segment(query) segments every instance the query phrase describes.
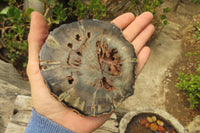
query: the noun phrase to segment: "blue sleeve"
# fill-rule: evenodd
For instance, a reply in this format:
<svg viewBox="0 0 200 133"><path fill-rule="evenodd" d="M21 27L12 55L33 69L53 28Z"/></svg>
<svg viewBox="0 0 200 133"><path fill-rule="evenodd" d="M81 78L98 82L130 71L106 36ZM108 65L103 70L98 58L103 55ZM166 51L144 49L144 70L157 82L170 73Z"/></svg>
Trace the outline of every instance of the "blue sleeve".
<svg viewBox="0 0 200 133"><path fill-rule="evenodd" d="M43 116L38 113L33 109L32 112L32 114L28 125L26 129L25 133L73 133L73 132L61 126L54 122Z"/></svg>

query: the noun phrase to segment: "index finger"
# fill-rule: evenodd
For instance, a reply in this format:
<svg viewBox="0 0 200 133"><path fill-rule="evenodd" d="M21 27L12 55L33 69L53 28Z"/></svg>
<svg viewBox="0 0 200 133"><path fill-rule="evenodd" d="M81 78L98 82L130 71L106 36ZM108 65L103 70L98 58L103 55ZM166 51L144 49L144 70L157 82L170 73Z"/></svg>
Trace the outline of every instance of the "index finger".
<svg viewBox="0 0 200 133"><path fill-rule="evenodd" d="M135 17L132 13L128 12L130 13L126 13L119 16L110 22L113 23L122 30L127 27L131 22L132 24L132 22L135 18Z"/></svg>

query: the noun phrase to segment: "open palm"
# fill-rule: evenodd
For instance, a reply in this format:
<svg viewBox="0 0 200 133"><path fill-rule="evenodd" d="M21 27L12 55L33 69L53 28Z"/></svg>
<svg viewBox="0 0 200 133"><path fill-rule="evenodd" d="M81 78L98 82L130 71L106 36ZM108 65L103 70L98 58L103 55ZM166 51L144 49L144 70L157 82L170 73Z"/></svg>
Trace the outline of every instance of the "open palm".
<svg viewBox="0 0 200 133"><path fill-rule="evenodd" d="M39 66L39 56L40 50L46 39L48 35L48 30L47 25L45 20L41 14L37 12L33 12L31 15L31 24L30 31L28 39L29 45L29 59L28 64L27 71L31 86L31 90L33 105L36 111L37 112L42 115L62 126L75 132L80 132L82 133L91 132L100 126L109 118L111 114L104 115L99 117L91 117L81 116L74 112L70 109L66 107L55 99L51 94L45 83L40 71ZM150 24L153 18L152 13L146 12L135 18L132 13L126 13L118 17L111 22L118 26L122 30L125 37L130 43L134 45L136 53L138 57L138 64L136 68L136 73L139 74L142 69L147 61L150 54L150 49L145 46L146 43L154 32L154 25Z"/></svg>

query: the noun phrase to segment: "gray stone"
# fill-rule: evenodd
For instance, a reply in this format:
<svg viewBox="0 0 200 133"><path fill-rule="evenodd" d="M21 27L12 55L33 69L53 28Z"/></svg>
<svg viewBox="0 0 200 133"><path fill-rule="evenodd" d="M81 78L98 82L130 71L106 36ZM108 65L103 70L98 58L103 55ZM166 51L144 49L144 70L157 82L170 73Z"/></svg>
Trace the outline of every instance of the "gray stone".
<svg viewBox="0 0 200 133"><path fill-rule="evenodd" d="M13 112L14 102L17 95L21 94L26 95L30 95L30 86L28 82L23 80L23 79L21 76L13 66L12 64L4 62L5 61L0 60L0 130L1 128L0 133L4 133L4 129L5 130L8 123L9 119Z"/></svg>
<svg viewBox="0 0 200 133"><path fill-rule="evenodd" d="M32 98L30 96L18 95L15 101L14 106L13 113L12 117L11 117L7 127L5 133L24 133L27 125L30 119L32 108L33 107L32 102Z"/></svg>
<svg viewBox="0 0 200 133"><path fill-rule="evenodd" d="M19 89L18 87L14 86L7 82L0 79L0 130L1 128L0 133L4 133L4 129L5 130L7 125L9 121L10 116L13 114L14 103L16 98L18 94L30 95L30 91L29 90Z"/></svg>
<svg viewBox="0 0 200 133"><path fill-rule="evenodd" d="M29 121L31 115L31 111L33 106L32 104L32 100L30 96L18 95L14 104L13 114L8 125L5 133L22 133L24 132ZM118 131L118 126L117 117L115 113L113 113L109 119L98 129L93 132L94 133L117 133Z"/></svg>
<svg viewBox="0 0 200 133"><path fill-rule="evenodd" d="M177 8L176 12L180 13L184 15L188 15L193 16L195 14L199 13L200 8L199 4L194 4L196 3L192 2L186 0L184 1L179 3L178 7Z"/></svg>
<svg viewBox="0 0 200 133"><path fill-rule="evenodd" d="M189 123L189 125L185 128L187 129L189 133L200 133L200 115L199 115L195 117L193 121Z"/></svg>
<svg viewBox="0 0 200 133"><path fill-rule="evenodd" d="M20 125L24 125L24 126L28 124L30 118L33 105L32 104L32 98L30 96L18 95L15 101L14 106L13 114L11 118L10 117L10 122L14 123L18 123Z"/></svg>
<svg viewBox="0 0 200 133"><path fill-rule="evenodd" d="M45 12L44 10L44 6L45 6L43 2L40 1L42 0L24 0L24 9L26 10L28 8L32 8L37 11L44 15L46 16L44 17L52 17L52 7L51 9L48 7L47 6Z"/></svg>
<svg viewBox="0 0 200 133"><path fill-rule="evenodd" d="M117 121L117 116L114 112L107 121L99 128L92 133L118 133L118 129L119 123Z"/></svg>
<svg viewBox="0 0 200 133"><path fill-rule="evenodd" d="M21 89L26 89L26 90L30 89L30 87L29 82L23 80L23 78L21 76L13 66L12 64L4 62L5 61L0 60L0 79L9 83Z"/></svg>
<svg viewBox="0 0 200 133"><path fill-rule="evenodd" d="M99 129L96 130L92 133L112 133L112 132L104 130L104 129L99 128Z"/></svg>
<svg viewBox="0 0 200 133"><path fill-rule="evenodd" d="M114 112L110 117L110 119L115 120L117 120L117 116Z"/></svg>
<svg viewBox="0 0 200 133"><path fill-rule="evenodd" d="M15 109L22 110L32 110L33 105L32 104L32 98L30 96L18 95L15 102Z"/></svg>
<svg viewBox="0 0 200 133"><path fill-rule="evenodd" d="M7 133L24 133L24 132L26 128L26 126L22 126L15 123L9 123L9 124L6 131L4 132Z"/></svg>
<svg viewBox="0 0 200 133"><path fill-rule="evenodd" d="M117 115L113 113L112 116L113 117L111 117L99 128L92 133L103 133L101 132L105 133L103 132L108 133L118 133L118 128L117 128L119 124L118 123L115 118L116 118L118 117L114 117Z"/></svg>
<svg viewBox="0 0 200 133"><path fill-rule="evenodd" d="M30 119L31 114L31 110L25 110L27 111L23 110L17 110L15 109L13 110L17 112L14 112L12 118L11 116L10 122L15 123L19 123L17 124L22 125L26 126Z"/></svg>
<svg viewBox="0 0 200 133"><path fill-rule="evenodd" d="M170 7L170 11L176 12L174 11L176 11L178 6L180 2L180 0L169 0L165 1L166 2L162 5L160 6L165 7Z"/></svg>
<svg viewBox="0 0 200 133"><path fill-rule="evenodd" d="M25 9L30 8L32 8L41 13L43 13L44 4L39 0L24 0L24 7Z"/></svg>
<svg viewBox="0 0 200 133"><path fill-rule="evenodd" d="M118 123L116 120L108 119L99 129L111 132L112 133L117 133L118 131L118 127L117 129ZM94 133L96 133L95 131Z"/></svg>

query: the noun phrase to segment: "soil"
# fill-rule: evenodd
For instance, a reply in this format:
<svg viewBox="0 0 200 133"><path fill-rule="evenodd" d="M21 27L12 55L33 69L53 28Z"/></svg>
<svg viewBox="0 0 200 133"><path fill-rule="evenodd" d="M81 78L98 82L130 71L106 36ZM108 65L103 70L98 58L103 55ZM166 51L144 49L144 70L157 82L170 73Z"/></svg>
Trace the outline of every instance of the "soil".
<svg viewBox="0 0 200 133"><path fill-rule="evenodd" d="M200 39L196 40L194 38L195 29L196 28L192 27L183 35L183 45L182 47L183 51L180 58L176 62L173 66L170 67L166 73L166 76L164 82L167 84L168 92L166 92L166 110L176 118L183 126L187 126L195 117L195 116L200 115L200 105L196 106L196 108L192 109L190 108L190 104L188 100L186 99L188 98L184 93L184 91L177 88L176 85L179 81L178 79L180 71L186 74L192 74L197 73L196 70L198 66L198 61L197 63L196 59L200 59L200 57L190 56L185 57L187 53L194 53L200 50Z"/></svg>
<svg viewBox="0 0 200 133"><path fill-rule="evenodd" d="M14 66L19 73L22 77L24 80L24 81L28 81L28 77L26 71L26 67L23 67L21 62L19 62L21 61L17 62L17 64L14 64Z"/></svg>

